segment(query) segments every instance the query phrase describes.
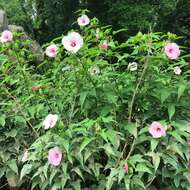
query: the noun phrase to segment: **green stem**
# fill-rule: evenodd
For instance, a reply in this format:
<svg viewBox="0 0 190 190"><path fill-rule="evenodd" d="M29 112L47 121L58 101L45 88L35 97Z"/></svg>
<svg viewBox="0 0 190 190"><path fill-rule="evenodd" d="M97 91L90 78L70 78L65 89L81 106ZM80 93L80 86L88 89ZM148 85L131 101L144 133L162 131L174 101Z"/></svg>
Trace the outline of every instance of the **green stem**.
<svg viewBox="0 0 190 190"><path fill-rule="evenodd" d="M150 41L148 43L149 47L148 49L148 53L145 59L145 62L144 67L139 80L137 84L134 92L132 98L131 103L129 107L129 110L128 123L131 123L133 108L135 99L137 94L142 81L146 71L148 67L149 61L149 57L151 49L151 44L152 40L150 37Z"/></svg>

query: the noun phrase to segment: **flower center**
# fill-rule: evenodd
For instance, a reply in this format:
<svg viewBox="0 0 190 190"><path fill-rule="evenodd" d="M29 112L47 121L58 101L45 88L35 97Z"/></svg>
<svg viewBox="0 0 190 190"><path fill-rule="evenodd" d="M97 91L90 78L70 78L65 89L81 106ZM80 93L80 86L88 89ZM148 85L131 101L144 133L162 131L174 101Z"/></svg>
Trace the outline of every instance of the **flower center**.
<svg viewBox="0 0 190 190"><path fill-rule="evenodd" d="M57 153L55 153L55 158L59 158L59 154Z"/></svg>
<svg viewBox="0 0 190 190"><path fill-rule="evenodd" d="M51 126L53 123L53 119L50 119L50 122L49 122Z"/></svg>
<svg viewBox="0 0 190 190"><path fill-rule="evenodd" d="M169 53L172 53L173 51L173 49L169 49Z"/></svg>
<svg viewBox="0 0 190 190"><path fill-rule="evenodd" d="M85 23L85 19L82 19L82 23Z"/></svg>
<svg viewBox="0 0 190 190"><path fill-rule="evenodd" d="M55 53L57 51L55 49L51 49L50 51L51 53Z"/></svg>
<svg viewBox="0 0 190 190"><path fill-rule="evenodd" d="M158 132L161 132L161 128L157 127L159 128L156 128L157 133Z"/></svg>
<svg viewBox="0 0 190 190"><path fill-rule="evenodd" d="M73 47L77 46L76 45L76 42L75 41L71 41L71 44L69 44Z"/></svg>

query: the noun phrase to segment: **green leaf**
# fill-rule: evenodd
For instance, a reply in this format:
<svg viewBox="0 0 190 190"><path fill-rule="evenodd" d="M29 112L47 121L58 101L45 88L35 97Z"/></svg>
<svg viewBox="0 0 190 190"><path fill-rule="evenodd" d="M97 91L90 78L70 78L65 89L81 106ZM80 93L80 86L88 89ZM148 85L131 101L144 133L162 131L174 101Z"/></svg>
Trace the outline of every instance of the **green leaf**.
<svg viewBox="0 0 190 190"><path fill-rule="evenodd" d="M71 170L73 171L80 176L83 180L84 182L84 178L83 175L81 171L78 167L74 168Z"/></svg>
<svg viewBox="0 0 190 190"><path fill-rule="evenodd" d="M84 149L84 148L94 140L94 138L85 138L85 139L82 143L79 150L80 154Z"/></svg>
<svg viewBox="0 0 190 190"><path fill-rule="evenodd" d="M1 63L8 60L8 57L6 55L2 54L0 54L0 61Z"/></svg>
<svg viewBox="0 0 190 190"><path fill-rule="evenodd" d="M72 182L72 186L74 189L75 190L81 190L81 182L82 181L78 180L74 182Z"/></svg>
<svg viewBox="0 0 190 190"><path fill-rule="evenodd" d="M165 89L161 91L161 103L163 104L166 99L170 96L170 91L168 91Z"/></svg>
<svg viewBox="0 0 190 190"><path fill-rule="evenodd" d="M130 179L127 175L124 180L125 184L125 186L126 190L130 190Z"/></svg>
<svg viewBox="0 0 190 190"><path fill-rule="evenodd" d="M107 177L106 190L110 190L111 189L113 184L116 179L117 178L113 178L118 174L118 169L112 168L111 167L111 171L109 176Z"/></svg>
<svg viewBox="0 0 190 190"><path fill-rule="evenodd" d="M5 122L6 124L5 120L6 116L4 115L0 115L0 124L1 126L5 126Z"/></svg>
<svg viewBox="0 0 190 190"><path fill-rule="evenodd" d="M137 124L135 123L130 123L132 124L127 124L126 129L127 127L128 132L136 138L137 138Z"/></svg>
<svg viewBox="0 0 190 190"><path fill-rule="evenodd" d="M81 109L83 107L85 100L88 94L88 92L84 91L80 93L80 101Z"/></svg>
<svg viewBox="0 0 190 190"><path fill-rule="evenodd" d="M157 153L153 153L152 158L153 163L155 171L158 169L160 162L160 155Z"/></svg>
<svg viewBox="0 0 190 190"><path fill-rule="evenodd" d="M139 172L146 172L152 174L152 171L146 166L147 165L143 163L139 163L136 167L136 169L135 170Z"/></svg>
<svg viewBox="0 0 190 190"><path fill-rule="evenodd" d="M168 106L168 111L170 121L175 113L175 105L172 104Z"/></svg>
<svg viewBox="0 0 190 190"><path fill-rule="evenodd" d="M54 178L58 172L58 170L57 169L53 169L53 172L51 169L51 174L49 179L49 183L52 184Z"/></svg>
<svg viewBox="0 0 190 190"><path fill-rule="evenodd" d="M8 160L7 164L11 170L13 170L17 175L18 173L18 169L16 159L13 159L9 161Z"/></svg>
<svg viewBox="0 0 190 190"><path fill-rule="evenodd" d="M146 190L146 188L142 180L136 177L133 178L134 184L137 184L141 187Z"/></svg>
<svg viewBox="0 0 190 190"><path fill-rule="evenodd" d="M155 150L159 142L157 139L152 139L151 142L151 148L152 152Z"/></svg>
<svg viewBox="0 0 190 190"><path fill-rule="evenodd" d="M68 140L66 139L61 139L60 142L63 146L65 149L68 154L69 152L69 145L70 147Z"/></svg>
<svg viewBox="0 0 190 190"><path fill-rule="evenodd" d="M15 129L10 130L9 132L5 133L6 137L12 137L12 138L16 137L17 133L17 130Z"/></svg>
<svg viewBox="0 0 190 190"><path fill-rule="evenodd" d="M178 98L176 99L180 100L179 99L183 94L186 88L186 85L181 83L180 85L179 83L178 94Z"/></svg>
<svg viewBox="0 0 190 190"><path fill-rule="evenodd" d="M125 172L123 168L122 167L119 171L118 180L118 182L119 184L124 177L125 175Z"/></svg>
<svg viewBox="0 0 190 190"><path fill-rule="evenodd" d="M22 178L31 172L32 168L32 164L25 164L21 170L20 175L20 180L22 180Z"/></svg>
<svg viewBox="0 0 190 190"><path fill-rule="evenodd" d="M3 175L4 175L6 170L5 167L1 167L0 172L0 179L1 179Z"/></svg>

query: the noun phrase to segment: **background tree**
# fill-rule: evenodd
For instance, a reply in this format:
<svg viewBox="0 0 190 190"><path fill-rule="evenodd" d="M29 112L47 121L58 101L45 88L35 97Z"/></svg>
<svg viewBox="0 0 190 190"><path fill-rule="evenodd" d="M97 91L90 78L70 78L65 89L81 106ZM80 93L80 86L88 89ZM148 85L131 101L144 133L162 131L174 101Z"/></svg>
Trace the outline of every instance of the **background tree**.
<svg viewBox="0 0 190 190"><path fill-rule="evenodd" d="M49 41L55 37L60 35L71 26L72 23L76 21L75 10L86 8L90 10L89 16L91 17L96 16L104 25L112 25L115 29L126 28L128 32L126 36L120 35L119 38L122 39L135 34L139 31L146 32L150 30L157 31L172 32L184 36L187 44L188 42L190 28L189 24L190 16L190 7L189 0L116 0L92 0L56 0L52 1L46 0L11 0L7 2L6 0L0 0L0 8L6 9L10 23L22 25L31 35L41 43Z"/></svg>

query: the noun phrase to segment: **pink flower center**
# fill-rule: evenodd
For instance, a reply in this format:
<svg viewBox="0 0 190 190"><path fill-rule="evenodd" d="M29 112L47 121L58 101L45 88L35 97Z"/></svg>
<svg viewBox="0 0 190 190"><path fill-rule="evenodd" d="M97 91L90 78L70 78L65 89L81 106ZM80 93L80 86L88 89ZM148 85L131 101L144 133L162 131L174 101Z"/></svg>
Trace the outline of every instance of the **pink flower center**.
<svg viewBox="0 0 190 190"><path fill-rule="evenodd" d="M54 119L50 119L49 124L52 125L54 121L52 120Z"/></svg>
<svg viewBox="0 0 190 190"><path fill-rule="evenodd" d="M53 47L52 49L50 49L51 54L52 53L56 53L56 51Z"/></svg>
<svg viewBox="0 0 190 190"><path fill-rule="evenodd" d="M169 50L169 53L173 53L173 49L171 47Z"/></svg>
<svg viewBox="0 0 190 190"><path fill-rule="evenodd" d="M157 132L161 132L161 128L157 127L156 130Z"/></svg>
<svg viewBox="0 0 190 190"><path fill-rule="evenodd" d="M77 46L76 45L76 42L75 41L71 41L71 44L69 44L73 47Z"/></svg>
<svg viewBox="0 0 190 190"><path fill-rule="evenodd" d="M6 39L9 39L9 35L4 35L5 40Z"/></svg>
<svg viewBox="0 0 190 190"><path fill-rule="evenodd" d="M85 19L82 19L82 23L85 23L86 22Z"/></svg>
<svg viewBox="0 0 190 190"><path fill-rule="evenodd" d="M55 157L56 159L59 158L59 154L57 153L55 153Z"/></svg>

